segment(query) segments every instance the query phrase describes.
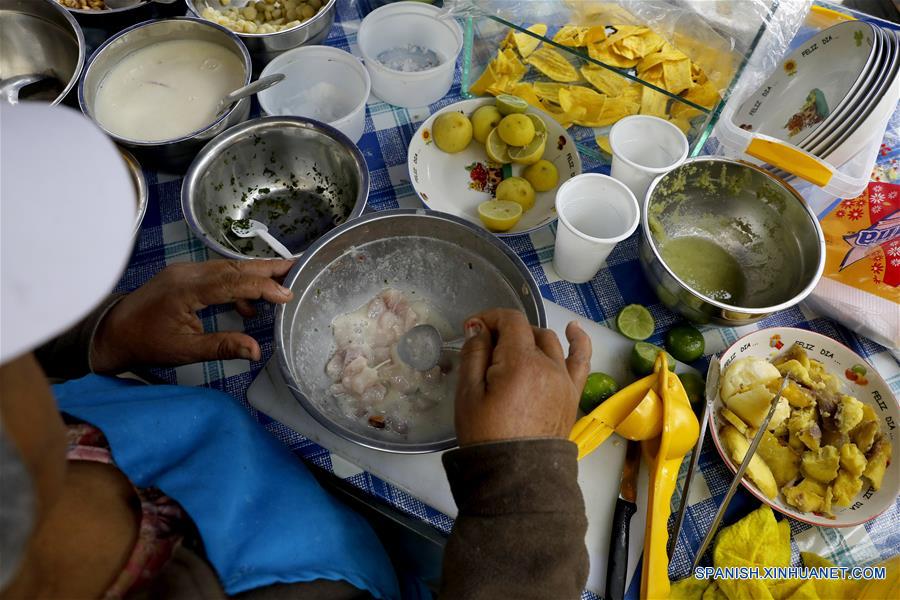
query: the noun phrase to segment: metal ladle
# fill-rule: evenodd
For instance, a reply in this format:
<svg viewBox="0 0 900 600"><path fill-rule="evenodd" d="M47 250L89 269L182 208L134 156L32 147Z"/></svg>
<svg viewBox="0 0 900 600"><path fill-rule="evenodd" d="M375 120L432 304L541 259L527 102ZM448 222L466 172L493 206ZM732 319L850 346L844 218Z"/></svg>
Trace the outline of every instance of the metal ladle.
<svg viewBox="0 0 900 600"><path fill-rule="evenodd" d="M251 83L235 90L224 96L217 106L215 114L219 114L229 106L242 99L269 88L285 79L285 74L281 73L276 73L258 79Z"/></svg>
<svg viewBox="0 0 900 600"><path fill-rule="evenodd" d="M437 366L444 350L460 351L465 342L465 338L460 338L444 343L438 330L430 325L422 324L414 327L401 337L397 346L397 354L402 361L417 371L427 371Z"/></svg>

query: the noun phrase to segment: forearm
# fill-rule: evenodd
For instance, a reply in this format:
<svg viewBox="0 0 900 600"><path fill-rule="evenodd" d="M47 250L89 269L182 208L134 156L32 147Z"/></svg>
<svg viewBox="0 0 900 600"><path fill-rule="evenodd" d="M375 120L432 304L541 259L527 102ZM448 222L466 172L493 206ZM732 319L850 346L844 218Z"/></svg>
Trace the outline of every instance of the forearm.
<svg viewBox="0 0 900 600"><path fill-rule="evenodd" d="M122 298L125 294L113 294L108 297L86 317L67 331L47 342L35 351L35 355L46 375L54 379L72 379L80 377L91 372L90 356L91 342L99 324L108 311Z"/></svg>
<svg viewBox="0 0 900 600"><path fill-rule="evenodd" d="M587 525L583 498L577 482L577 450L571 442L559 439L532 439L470 446L447 453L443 460L459 512L445 552L441 599L548 598L579 598L588 576L588 559L584 541Z"/></svg>

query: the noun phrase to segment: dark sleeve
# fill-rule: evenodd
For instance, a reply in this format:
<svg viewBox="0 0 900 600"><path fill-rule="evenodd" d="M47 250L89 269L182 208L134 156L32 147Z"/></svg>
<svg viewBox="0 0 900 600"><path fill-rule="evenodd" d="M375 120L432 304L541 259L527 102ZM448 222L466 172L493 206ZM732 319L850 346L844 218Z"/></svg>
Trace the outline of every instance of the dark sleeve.
<svg viewBox="0 0 900 600"><path fill-rule="evenodd" d="M67 331L54 338L35 350L34 354L47 376L52 379L74 379L85 375L91 372L90 359L90 345L97 327L100 322L106 314L125 294L113 294L108 297L85 318Z"/></svg>
<svg viewBox="0 0 900 600"><path fill-rule="evenodd" d="M514 598L519 599L578 599L587 581L589 563L584 541L587 525L584 502L577 480L577 448L572 442L559 439L531 439L476 445L445 453L443 460L459 513L445 551L441 593L441 600Z"/></svg>

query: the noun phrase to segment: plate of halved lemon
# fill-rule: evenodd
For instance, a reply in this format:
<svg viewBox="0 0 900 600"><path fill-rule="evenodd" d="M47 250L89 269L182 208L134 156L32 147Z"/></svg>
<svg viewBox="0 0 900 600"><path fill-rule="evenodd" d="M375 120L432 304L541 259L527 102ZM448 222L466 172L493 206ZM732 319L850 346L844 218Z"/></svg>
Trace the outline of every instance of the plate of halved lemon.
<svg viewBox="0 0 900 600"><path fill-rule="evenodd" d="M554 206L556 191L561 184L582 172L581 161L572 138L553 118L513 95L462 101L446 107L435 113L420 126L409 145L408 164L412 185L427 208L459 216L501 236L525 234L552 223L557 217Z"/></svg>

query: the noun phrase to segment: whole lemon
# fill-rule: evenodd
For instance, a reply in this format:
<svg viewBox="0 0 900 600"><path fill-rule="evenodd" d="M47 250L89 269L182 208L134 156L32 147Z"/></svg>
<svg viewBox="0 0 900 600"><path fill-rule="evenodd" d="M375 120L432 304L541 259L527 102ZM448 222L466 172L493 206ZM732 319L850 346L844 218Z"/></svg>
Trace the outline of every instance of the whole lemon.
<svg viewBox="0 0 900 600"><path fill-rule="evenodd" d="M500 138L510 146L516 146L520 147L528 145L533 139L535 135L535 128L531 119L523 114L510 114L503 118L497 127Z"/></svg>
<svg viewBox="0 0 900 600"><path fill-rule="evenodd" d="M485 145L487 137L490 133L499 123L503 118L496 106L490 105L485 105L477 109L473 114L471 118L473 129L473 135L476 141Z"/></svg>
<svg viewBox="0 0 900 600"><path fill-rule="evenodd" d="M503 180L497 187L496 192L496 200L514 202L522 206L523 211L527 211L535 205L535 191L531 184L526 180L520 177L511 177Z"/></svg>
<svg viewBox="0 0 900 600"><path fill-rule="evenodd" d="M522 175L533 187L537 192L544 192L555 188L558 183L558 171L555 165L551 162L545 159L541 159L536 163L525 168Z"/></svg>
<svg viewBox="0 0 900 600"><path fill-rule="evenodd" d="M464 115L458 112L452 111L439 115L435 120L432 129L434 141L438 148L447 153L456 153L466 149L473 137L473 127L471 121Z"/></svg>

